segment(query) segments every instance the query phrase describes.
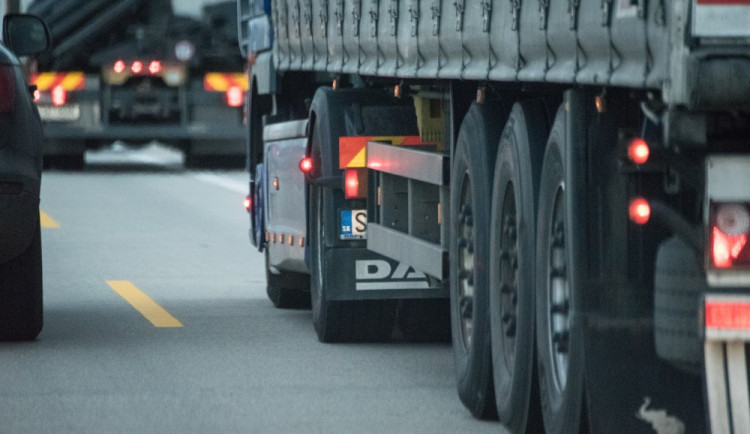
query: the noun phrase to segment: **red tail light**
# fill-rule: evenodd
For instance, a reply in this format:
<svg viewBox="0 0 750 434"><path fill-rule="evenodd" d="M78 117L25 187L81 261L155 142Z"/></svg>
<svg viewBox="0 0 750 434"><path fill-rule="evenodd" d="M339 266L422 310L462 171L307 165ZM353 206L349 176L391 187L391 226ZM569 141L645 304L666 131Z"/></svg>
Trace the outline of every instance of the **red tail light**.
<svg viewBox="0 0 750 434"><path fill-rule="evenodd" d="M161 62L155 60L150 63L148 68L149 72L153 75L159 74L161 71L162 67Z"/></svg>
<svg viewBox="0 0 750 434"><path fill-rule="evenodd" d="M313 167L312 158L308 157L306 157L299 161L299 168L301 172L305 174L309 174L312 170Z"/></svg>
<svg viewBox="0 0 750 434"><path fill-rule="evenodd" d="M650 204L643 197L638 197L633 199L630 203L629 208L629 216L630 220L639 225L647 223L650 218L651 210Z"/></svg>
<svg viewBox="0 0 750 434"><path fill-rule="evenodd" d="M628 146L628 158L636 164L641 165L647 162L650 154L650 149L648 145L644 140L640 138L636 138L631 141Z"/></svg>
<svg viewBox="0 0 750 434"><path fill-rule="evenodd" d="M114 63L113 70L114 72L119 74L125 71L126 66L124 61L122 60L118 60Z"/></svg>
<svg viewBox="0 0 750 434"><path fill-rule="evenodd" d="M58 106L63 106L66 102L66 92L62 85L58 85L53 88L52 93L52 99L53 105Z"/></svg>
<svg viewBox="0 0 750 434"><path fill-rule="evenodd" d="M246 211L251 212L252 210L253 203L252 198L251 196L246 196L243 202L243 205L246 210Z"/></svg>
<svg viewBox="0 0 750 434"><path fill-rule="evenodd" d="M227 104L232 107L241 107L243 100L243 92L241 88L237 86L232 86L227 90L226 94L227 100Z"/></svg>
<svg viewBox="0 0 750 434"><path fill-rule="evenodd" d="M0 113L13 113L15 106L16 92L13 71L11 67L7 66L0 66Z"/></svg>
<svg viewBox="0 0 750 434"><path fill-rule="evenodd" d="M354 198L358 196L359 186L359 180L357 171L354 169L347 169L345 172L345 198L347 199Z"/></svg>
<svg viewBox="0 0 750 434"><path fill-rule="evenodd" d="M344 183L345 197L346 199L361 198L366 198L366 177L367 173L365 168L351 168L345 170Z"/></svg>
<svg viewBox="0 0 750 434"><path fill-rule="evenodd" d="M41 99L41 92L37 89L35 89L33 93L33 101L36 103L40 101Z"/></svg>
<svg viewBox="0 0 750 434"><path fill-rule="evenodd" d="M140 74L143 70L143 63L140 61L134 61L131 66L131 71L135 74Z"/></svg>
<svg viewBox="0 0 750 434"><path fill-rule="evenodd" d="M750 213L746 205L737 203L726 203L724 204L715 204L712 208L711 255L713 265L717 268L727 268L733 266L743 252L750 232ZM747 254L740 262L747 266Z"/></svg>

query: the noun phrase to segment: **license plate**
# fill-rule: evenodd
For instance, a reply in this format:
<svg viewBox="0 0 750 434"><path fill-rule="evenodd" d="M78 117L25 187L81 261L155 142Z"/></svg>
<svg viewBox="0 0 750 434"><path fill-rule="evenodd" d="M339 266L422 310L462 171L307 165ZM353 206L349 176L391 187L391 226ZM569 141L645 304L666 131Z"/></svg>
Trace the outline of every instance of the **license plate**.
<svg viewBox="0 0 750 434"><path fill-rule="evenodd" d="M360 210L341 210L341 216L340 239L345 240L362 239L366 239L367 223L367 212L364 208Z"/></svg>
<svg viewBox="0 0 750 434"><path fill-rule="evenodd" d="M72 105L58 106L37 106L42 120L47 121L77 121L80 117L80 106L76 104L70 104Z"/></svg>

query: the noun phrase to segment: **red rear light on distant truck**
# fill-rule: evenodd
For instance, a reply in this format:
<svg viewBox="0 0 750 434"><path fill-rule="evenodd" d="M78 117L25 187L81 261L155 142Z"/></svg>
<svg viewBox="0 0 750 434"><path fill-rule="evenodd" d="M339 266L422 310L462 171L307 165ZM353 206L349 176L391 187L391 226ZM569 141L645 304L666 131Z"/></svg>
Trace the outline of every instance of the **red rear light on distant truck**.
<svg viewBox="0 0 750 434"><path fill-rule="evenodd" d="M152 60L154 61L151 61L148 68L149 72L153 75L157 75L161 72L162 68L161 62L156 60Z"/></svg>
<svg viewBox="0 0 750 434"><path fill-rule="evenodd" d="M140 74L143 70L143 63L140 61L134 61L131 66L131 71L135 74Z"/></svg>
<svg viewBox="0 0 750 434"><path fill-rule="evenodd" d="M126 68L125 62L122 60L118 60L114 63L113 67L113 71L118 74L120 74L124 72Z"/></svg>
<svg viewBox="0 0 750 434"><path fill-rule="evenodd" d="M52 90L52 102L54 106L61 106L65 105L67 97L67 93L65 89L64 89L62 85L56 85Z"/></svg>
<svg viewBox="0 0 750 434"><path fill-rule="evenodd" d="M246 196L243 202L243 205L245 209L247 212L251 212L253 204L252 197L248 195L249 196Z"/></svg>
<svg viewBox="0 0 750 434"><path fill-rule="evenodd" d="M227 104L231 107L238 107L242 106L243 100L243 90L238 86L231 86L226 92Z"/></svg>

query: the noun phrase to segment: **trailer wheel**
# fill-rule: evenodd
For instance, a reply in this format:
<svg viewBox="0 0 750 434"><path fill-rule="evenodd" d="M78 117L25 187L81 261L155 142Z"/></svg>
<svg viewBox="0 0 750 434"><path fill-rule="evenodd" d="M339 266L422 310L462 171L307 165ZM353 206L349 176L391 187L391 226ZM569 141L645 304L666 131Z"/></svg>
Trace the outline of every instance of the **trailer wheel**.
<svg viewBox="0 0 750 434"><path fill-rule="evenodd" d="M277 309L293 309L310 307L309 277L307 274L285 271L281 271L278 273L274 273L270 270L269 263L269 253L267 247L265 253L267 292L267 296Z"/></svg>
<svg viewBox="0 0 750 434"><path fill-rule="evenodd" d="M19 257L0 265L0 340L22 341L35 339L41 330L43 322L42 286L42 258L40 225L37 225L36 232L30 246Z"/></svg>
<svg viewBox="0 0 750 434"><path fill-rule="evenodd" d="M450 293L452 336L459 398L476 418L496 418L492 370L488 286L490 197L492 182L492 169L502 126L507 118L507 111L488 105L475 104L470 107L463 121L458 137L451 174L450 223Z"/></svg>
<svg viewBox="0 0 750 434"><path fill-rule="evenodd" d="M571 251L571 222L567 221L570 196L569 186L566 181L566 167L564 162L566 157L565 151L570 145L566 140L566 120L565 109L560 109L551 132L542 168L539 197L536 255L536 331L540 398L544 425L547 432L561 433L578 432L582 420L583 374L583 346L581 325L573 315L576 289L571 280L575 269L573 261L579 253Z"/></svg>
<svg viewBox="0 0 750 434"><path fill-rule="evenodd" d="M515 104L500 140L494 175L490 231L490 315L493 373L498 415L501 422L512 432L526 432L526 424L538 422L541 414L538 399L532 399L532 392L537 389L534 350L535 304L534 267L536 208L542 159L549 127L543 107L539 101L527 101Z"/></svg>
<svg viewBox="0 0 750 434"><path fill-rule="evenodd" d="M396 300L335 301L327 299L326 288L327 282L334 279L327 278L330 268L326 266L326 252L330 249L325 246L326 237L324 219L325 195L322 187L312 186L310 190L310 212L311 278L311 298L313 322L318 338L321 342L358 342L365 341L372 342L385 341L391 338L395 319Z"/></svg>
<svg viewBox="0 0 750 434"><path fill-rule="evenodd" d="M699 374L703 356L703 351L698 331L698 310L701 293L708 290L705 276L702 272L702 266L691 249L683 242L677 238L671 238L660 244L657 256L655 274L654 319L655 349L659 357L687 373Z"/></svg>

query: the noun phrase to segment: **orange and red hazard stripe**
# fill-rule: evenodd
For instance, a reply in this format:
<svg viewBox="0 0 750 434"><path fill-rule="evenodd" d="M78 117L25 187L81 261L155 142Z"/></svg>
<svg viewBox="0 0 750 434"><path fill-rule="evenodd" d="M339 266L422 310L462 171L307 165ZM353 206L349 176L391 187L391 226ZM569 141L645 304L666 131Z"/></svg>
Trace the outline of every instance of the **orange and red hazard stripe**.
<svg viewBox="0 0 750 434"><path fill-rule="evenodd" d="M31 84L36 85L39 91L49 91L59 87L66 91L70 91L84 89L85 87L84 73L76 71L77 72L45 72L32 75L31 80Z"/></svg>
<svg viewBox="0 0 750 434"><path fill-rule="evenodd" d="M248 77L243 73L227 73L211 72L204 75L204 90L209 91L226 92L233 88L238 88L243 91L248 90Z"/></svg>

